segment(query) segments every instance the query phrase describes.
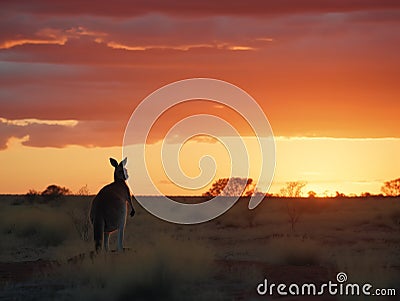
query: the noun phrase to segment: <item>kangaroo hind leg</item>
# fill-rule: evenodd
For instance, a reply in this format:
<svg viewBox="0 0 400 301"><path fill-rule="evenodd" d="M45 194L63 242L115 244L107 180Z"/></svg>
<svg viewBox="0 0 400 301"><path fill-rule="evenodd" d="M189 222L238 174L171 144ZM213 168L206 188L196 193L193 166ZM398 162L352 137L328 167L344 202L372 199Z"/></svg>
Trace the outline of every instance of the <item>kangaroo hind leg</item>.
<svg viewBox="0 0 400 301"><path fill-rule="evenodd" d="M123 251L123 245L124 233L124 229L125 225L123 225L119 227L118 232L118 251Z"/></svg>
<svg viewBox="0 0 400 301"><path fill-rule="evenodd" d="M107 253L109 250L109 240L110 234L109 232L105 232L104 235L104 248Z"/></svg>

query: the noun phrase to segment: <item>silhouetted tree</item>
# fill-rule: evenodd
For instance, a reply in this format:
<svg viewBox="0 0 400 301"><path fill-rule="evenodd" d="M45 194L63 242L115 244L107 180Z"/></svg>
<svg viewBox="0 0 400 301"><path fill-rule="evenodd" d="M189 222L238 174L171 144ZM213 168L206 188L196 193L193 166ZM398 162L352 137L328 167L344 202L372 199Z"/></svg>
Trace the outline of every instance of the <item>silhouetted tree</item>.
<svg viewBox="0 0 400 301"><path fill-rule="evenodd" d="M318 194L314 191L310 191L307 193L309 198L315 198L317 195Z"/></svg>
<svg viewBox="0 0 400 301"><path fill-rule="evenodd" d="M58 197L63 196L70 194L71 194L71 192L68 188L59 186L57 185L50 185L40 194L43 196L49 199L54 199Z"/></svg>
<svg viewBox="0 0 400 301"><path fill-rule="evenodd" d="M295 232L295 227L299 220L302 213L302 211L297 201L289 200L291 201L288 200L286 204L287 206L287 212L289 219L289 224L290 222L292 232Z"/></svg>
<svg viewBox="0 0 400 301"><path fill-rule="evenodd" d="M271 197L273 197L273 194L271 193L266 193L256 189L252 195L255 196Z"/></svg>
<svg viewBox="0 0 400 301"><path fill-rule="evenodd" d="M367 192L363 192L362 194L361 192L361 197L372 197L373 195L371 193Z"/></svg>
<svg viewBox="0 0 400 301"><path fill-rule="evenodd" d="M280 190L280 195L284 197L301 197L302 190L307 184L307 182L301 181L293 181L291 182L287 182L285 187Z"/></svg>
<svg viewBox="0 0 400 301"><path fill-rule="evenodd" d="M247 179L245 178L234 177L232 178L223 178L219 179L213 183L211 188L206 192L202 195L205 196L250 196L254 194L254 187L252 178Z"/></svg>
<svg viewBox="0 0 400 301"><path fill-rule="evenodd" d="M382 187L381 186L381 191L387 196L400 196L400 178L385 182L384 183Z"/></svg>
<svg viewBox="0 0 400 301"><path fill-rule="evenodd" d="M345 194L338 191L336 191L335 198L346 197L346 195Z"/></svg>

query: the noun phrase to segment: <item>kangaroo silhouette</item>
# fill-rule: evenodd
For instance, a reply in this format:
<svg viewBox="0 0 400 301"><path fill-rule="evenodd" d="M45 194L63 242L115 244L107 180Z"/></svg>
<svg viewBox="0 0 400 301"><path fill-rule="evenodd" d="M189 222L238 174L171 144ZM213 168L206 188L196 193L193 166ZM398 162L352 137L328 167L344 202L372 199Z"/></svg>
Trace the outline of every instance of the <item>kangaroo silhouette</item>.
<svg viewBox="0 0 400 301"><path fill-rule="evenodd" d="M92 201L90 213L90 218L94 231L95 248L98 253L102 249L103 239L104 241L104 248L107 252L109 249L109 235L118 229L118 250L123 251L123 245L124 231L126 223L127 207L127 201L131 208L130 216L133 217L135 213L129 188L125 182L128 177L128 174L125 166L127 162L127 157L119 163L114 159L109 158L111 165L115 168L114 173L114 181L101 189Z"/></svg>

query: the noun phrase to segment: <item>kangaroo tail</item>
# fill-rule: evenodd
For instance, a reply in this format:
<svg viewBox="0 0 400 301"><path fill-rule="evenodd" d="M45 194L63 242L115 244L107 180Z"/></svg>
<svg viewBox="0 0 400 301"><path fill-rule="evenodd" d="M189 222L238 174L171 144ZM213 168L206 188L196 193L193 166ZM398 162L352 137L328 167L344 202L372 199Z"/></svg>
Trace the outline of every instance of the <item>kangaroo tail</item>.
<svg viewBox="0 0 400 301"><path fill-rule="evenodd" d="M93 224L94 232L94 236L95 246L96 252L99 252L101 250L103 241L104 233L104 219L99 217L96 217Z"/></svg>

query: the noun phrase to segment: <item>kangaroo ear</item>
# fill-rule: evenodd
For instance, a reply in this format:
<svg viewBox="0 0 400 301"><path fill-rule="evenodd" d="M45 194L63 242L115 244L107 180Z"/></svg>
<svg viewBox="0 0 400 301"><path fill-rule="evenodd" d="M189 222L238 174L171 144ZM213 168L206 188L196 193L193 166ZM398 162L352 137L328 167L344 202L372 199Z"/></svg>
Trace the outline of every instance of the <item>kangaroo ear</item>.
<svg viewBox="0 0 400 301"><path fill-rule="evenodd" d="M122 165L125 166L127 162L127 157L125 157L121 162Z"/></svg>
<svg viewBox="0 0 400 301"><path fill-rule="evenodd" d="M114 159L113 158L109 158L111 165L116 168L118 166L118 162Z"/></svg>

